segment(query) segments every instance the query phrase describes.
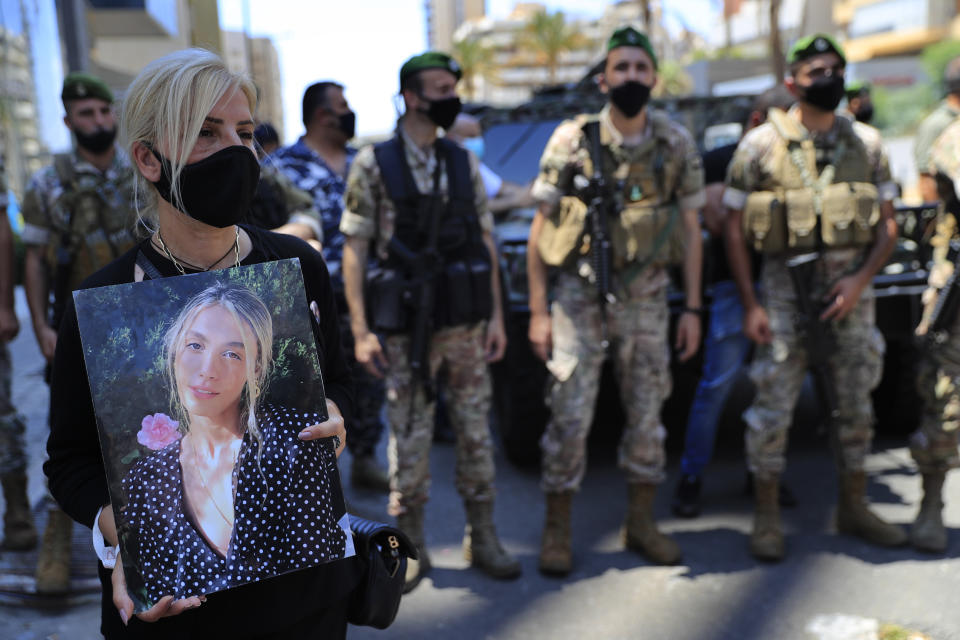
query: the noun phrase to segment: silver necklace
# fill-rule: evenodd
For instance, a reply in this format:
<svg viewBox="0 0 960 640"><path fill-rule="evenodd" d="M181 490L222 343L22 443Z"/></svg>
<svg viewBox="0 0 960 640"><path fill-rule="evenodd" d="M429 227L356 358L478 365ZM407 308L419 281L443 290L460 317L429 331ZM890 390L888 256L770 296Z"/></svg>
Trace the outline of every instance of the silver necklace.
<svg viewBox="0 0 960 640"><path fill-rule="evenodd" d="M228 256L231 251L235 251L235 266L240 267L239 248L239 226L235 224L235 241L232 247L219 259L207 267L200 267L192 264L182 259L178 260L170 251L164 242L161 234L158 228L156 235L160 247L168 258L175 266L181 275L185 275L185 270L181 263L187 267L193 270L204 272L208 271L221 262Z"/></svg>

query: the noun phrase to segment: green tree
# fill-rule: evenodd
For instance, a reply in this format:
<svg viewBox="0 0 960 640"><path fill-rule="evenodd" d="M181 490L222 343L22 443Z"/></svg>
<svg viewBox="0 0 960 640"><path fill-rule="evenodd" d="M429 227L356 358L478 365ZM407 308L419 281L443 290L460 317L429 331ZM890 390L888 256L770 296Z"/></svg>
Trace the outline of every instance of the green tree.
<svg viewBox="0 0 960 640"><path fill-rule="evenodd" d="M548 82L552 84L556 83L556 72L561 54L587 45L586 38L566 23L564 11L557 11L551 14L545 11L540 11L534 15L524 28L523 34L518 43L520 47L533 53L539 63L545 65L548 70Z"/></svg>
<svg viewBox="0 0 960 640"><path fill-rule="evenodd" d="M469 100L476 100L476 82L479 77L489 80L494 80L496 76L496 66L494 60L495 50L485 45L477 38L468 37L453 43L453 55L460 65L463 74L462 83L463 94Z"/></svg>
<svg viewBox="0 0 960 640"><path fill-rule="evenodd" d="M935 86L941 86L944 71L947 65L951 60L960 55L960 40L945 40L929 46L924 49L921 54L921 64L928 76L931 83Z"/></svg>
<svg viewBox="0 0 960 640"><path fill-rule="evenodd" d="M658 71L658 80L653 92L654 97L671 97L682 96L690 94L694 84L692 79L681 64L675 61L669 60L667 61L661 61Z"/></svg>

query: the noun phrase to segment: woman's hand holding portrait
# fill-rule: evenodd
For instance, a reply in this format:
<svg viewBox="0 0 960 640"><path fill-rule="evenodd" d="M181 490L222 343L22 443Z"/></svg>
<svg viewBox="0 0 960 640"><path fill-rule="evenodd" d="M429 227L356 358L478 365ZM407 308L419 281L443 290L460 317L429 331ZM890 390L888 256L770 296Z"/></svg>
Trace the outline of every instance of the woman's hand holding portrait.
<svg viewBox="0 0 960 640"><path fill-rule="evenodd" d="M168 595L163 597L149 609L135 615L144 622L154 622L162 618L174 616L187 610L198 607L207 600L205 596L195 596L178 600L174 600L173 596ZM113 602L124 624L128 624L130 618L133 613L134 603L128 595L120 553L119 553L112 574Z"/></svg>
<svg viewBox="0 0 960 640"><path fill-rule="evenodd" d="M164 596L155 605L146 611L140 613L136 616L146 622L154 622L161 618L177 615L185 610L197 607L206 600L205 596L196 596L175 601L172 596ZM134 608L134 603L128 595L121 557L118 552L111 578L113 590L113 603L119 614L124 625L128 624ZM118 545L118 538L112 505L108 504L102 509L98 524L106 542L114 546Z"/></svg>
<svg viewBox="0 0 960 640"><path fill-rule="evenodd" d="M338 458L345 447L346 441L346 433L344 420L337 404L328 398L326 402L328 416L328 420L318 424L309 426L301 431L298 435L299 439L305 441L332 437L336 437L335 443L336 455Z"/></svg>

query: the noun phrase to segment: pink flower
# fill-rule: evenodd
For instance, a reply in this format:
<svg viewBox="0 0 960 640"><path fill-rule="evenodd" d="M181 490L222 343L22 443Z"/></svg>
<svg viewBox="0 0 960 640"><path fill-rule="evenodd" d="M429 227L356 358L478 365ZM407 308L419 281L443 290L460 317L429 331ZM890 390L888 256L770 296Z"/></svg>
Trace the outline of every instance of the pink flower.
<svg viewBox="0 0 960 640"><path fill-rule="evenodd" d="M142 427L137 436L138 443L152 450L159 450L180 439L181 435L178 429L179 423L163 413L158 413L145 416L142 421Z"/></svg>

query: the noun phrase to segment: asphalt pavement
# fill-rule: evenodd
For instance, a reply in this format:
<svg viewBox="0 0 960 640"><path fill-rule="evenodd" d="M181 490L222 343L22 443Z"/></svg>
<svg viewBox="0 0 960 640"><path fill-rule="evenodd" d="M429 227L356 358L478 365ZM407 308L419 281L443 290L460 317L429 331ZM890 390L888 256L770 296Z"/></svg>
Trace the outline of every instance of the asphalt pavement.
<svg viewBox="0 0 960 640"><path fill-rule="evenodd" d="M673 518L668 506L677 471L676 455L670 456L669 477L656 508L663 529L675 537L685 553L682 566L653 567L635 553L625 551L618 536L626 505L626 488L611 445L595 445L584 485L574 502L575 572L563 579L543 578L535 568L544 507L535 469L516 469L498 452L496 518L505 547L520 558L525 574L514 582L495 582L467 566L460 548L465 516L453 484L454 449L449 445L435 445L431 459L432 497L426 512L427 540L435 570L403 600L396 623L386 631L351 627L350 638L509 638L625 638L683 640L771 639L869 640L883 622L921 631L935 640L960 639L960 612L955 599L960 591L960 478L948 479L946 521L951 528L949 552L939 557L906 549L882 550L836 534L831 520L836 478L822 438L800 436L791 446L785 478L800 500L797 508L783 511L788 538L788 559L776 565L757 564L747 552L747 537L751 524L751 504L742 494L744 467L736 446L727 446L709 468L704 490L705 513L693 521ZM89 594L74 599L75 604L51 609L35 598L0 598L0 640L90 640L99 637L99 602ZM41 466L46 432L47 390L41 378L42 363L30 326L21 290L17 290L22 332L12 344L15 403L28 419L31 499L38 504L44 497ZM894 438L878 442L867 464L872 475L869 495L881 516L901 524L912 520L919 497L919 479L902 441ZM359 514L385 519L386 496L347 487L347 500ZM85 530L78 526L75 579L88 575L95 560L92 550L84 551ZM3 551L0 567L23 566L27 559ZM384 463L386 458L384 441L377 452ZM349 471L349 454L343 454L343 469ZM1 586L12 577L0 575Z"/></svg>

